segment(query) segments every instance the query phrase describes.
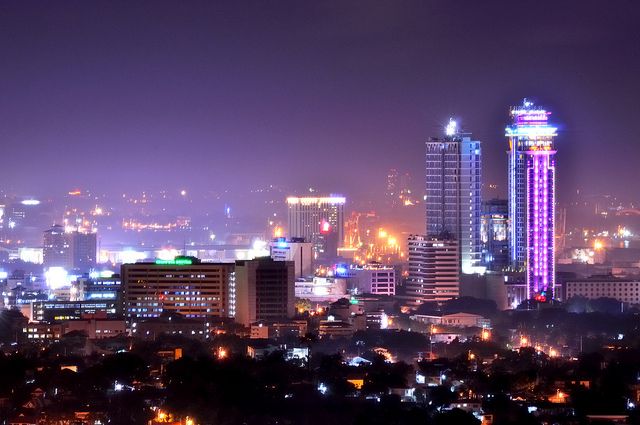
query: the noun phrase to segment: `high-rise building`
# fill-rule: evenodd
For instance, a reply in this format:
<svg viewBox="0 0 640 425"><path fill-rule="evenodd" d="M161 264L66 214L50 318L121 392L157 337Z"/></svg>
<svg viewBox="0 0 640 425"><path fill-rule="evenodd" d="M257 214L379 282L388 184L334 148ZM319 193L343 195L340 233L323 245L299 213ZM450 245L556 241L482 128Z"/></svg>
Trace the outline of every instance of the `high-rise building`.
<svg viewBox="0 0 640 425"><path fill-rule="evenodd" d="M480 225L481 203L481 142L472 139L470 134L460 132L455 121L451 120L446 128L446 137L429 139L426 143L426 234L430 237L454 239L458 241L461 271L465 273L473 273L477 271L481 262Z"/></svg>
<svg viewBox="0 0 640 425"><path fill-rule="evenodd" d="M235 268L235 316L236 322L248 326L257 321L265 321L280 320L293 317L295 313L295 288L294 265L293 261L276 261L269 257L262 257L251 260L237 260Z"/></svg>
<svg viewBox="0 0 640 425"><path fill-rule="evenodd" d="M123 290L124 312L126 319L134 321L138 319L157 318L163 313L178 313L188 318L229 317L229 288L232 283L234 263L203 263L193 257L177 257L173 260L157 260L153 262L123 264L121 268L121 279Z"/></svg>
<svg viewBox="0 0 640 425"><path fill-rule="evenodd" d="M481 218L481 237L483 256L483 263L489 270L496 271L501 271L505 269L509 266L508 222L508 204L507 200L499 199L493 199L483 203L483 210Z"/></svg>
<svg viewBox="0 0 640 425"><path fill-rule="evenodd" d="M342 247L344 242L344 207L346 198L338 196L331 196L327 197L287 197L288 213L288 237L293 238L303 238L313 244L316 256L333 257L337 256L337 248Z"/></svg>
<svg viewBox="0 0 640 425"><path fill-rule="evenodd" d="M294 238L288 239L281 237L271 241L269 245L271 258L277 261L294 261L295 278L310 276L314 275L313 262L313 247L311 242L307 242L301 238Z"/></svg>
<svg viewBox="0 0 640 425"><path fill-rule="evenodd" d="M408 279L406 283L405 297L407 305L415 307L425 302L435 302L448 300L459 296L460 268L459 250L458 241L451 239L441 239L417 235L411 235L408 240Z"/></svg>
<svg viewBox="0 0 640 425"><path fill-rule="evenodd" d="M397 169L390 169L387 174L386 188L385 195L387 201L391 206L395 206L398 202L400 189L399 188L399 175Z"/></svg>
<svg viewBox="0 0 640 425"><path fill-rule="evenodd" d="M56 224L44 232L43 237L43 265L45 268L56 267L61 267L69 271L73 266L73 256L72 243L71 239L62 226Z"/></svg>
<svg viewBox="0 0 640 425"><path fill-rule="evenodd" d="M69 234L71 242L73 268L83 273L85 273L96 266L97 254L97 234L94 232L87 232L87 233L75 231Z"/></svg>
<svg viewBox="0 0 640 425"><path fill-rule="evenodd" d="M509 213L510 221L509 238L511 266L515 269L522 269L526 271L527 293L528 299L533 297L543 300L552 296L555 283L555 260L554 237L555 207L555 157L554 139L557 134L557 128L549 124L548 118L551 113L525 99L522 106L511 108L510 115L513 122L506 129L509 145Z"/></svg>
<svg viewBox="0 0 640 425"><path fill-rule="evenodd" d="M97 236L95 232L89 232L87 233L75 231L67 232L62 225L55 225L43 233L43 264L45 268L56 267L61 267L67 270L73 269L82 273L86 273L96 266L97 252Z"/></svg>

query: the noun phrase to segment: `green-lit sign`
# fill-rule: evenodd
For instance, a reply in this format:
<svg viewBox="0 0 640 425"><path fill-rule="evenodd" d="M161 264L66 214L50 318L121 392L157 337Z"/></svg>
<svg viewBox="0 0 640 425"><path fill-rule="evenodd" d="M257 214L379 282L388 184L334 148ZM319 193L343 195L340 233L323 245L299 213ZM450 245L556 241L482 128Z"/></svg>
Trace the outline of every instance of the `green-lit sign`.
<svg viewBox="0 0 640 425"><path fill-rule="evenodd" d="M158 265L192 265L193 263L191 259L185 258L177 258L172 260L168 260L156 259L155 264Z"/></svg>

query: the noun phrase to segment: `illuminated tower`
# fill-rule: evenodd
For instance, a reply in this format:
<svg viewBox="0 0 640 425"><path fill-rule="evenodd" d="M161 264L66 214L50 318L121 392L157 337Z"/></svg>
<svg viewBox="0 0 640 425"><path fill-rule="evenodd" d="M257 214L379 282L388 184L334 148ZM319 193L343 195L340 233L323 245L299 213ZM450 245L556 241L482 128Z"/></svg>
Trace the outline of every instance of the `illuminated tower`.
<svg viewBox="0 0 640 425"><path fill-rule="evenodd" d="M510 222L509 237L511 266L517 269L526 269L527 298L537 298L543 301L552 296L555 283L555 264L554 233L555 211L555 159L554 138L557 134L557 128L548 123L548 117L551 113L525 99L522 106L512 108L510 113L513 123L505 129L509 142L509 212Z"/></svg>
<svg viewBox="0 0 640 425"><path fill-rule="evenodd" d="M287 197L288 215L288 237L293 238L303 238L307 241L313 243L315 253L319 256L332 257L337 256L337 248L343 246L344 236L344 206L346 202L345 196L333 196L326 197Z"/></svg>
<svg viewBox="0 0 640 425"><path fill-rule="evenodd" d="M446 135L442 138L431 138L426 143L426 222L427 236L457 240L459 245L461 272L466 273L474 273L480 265L481 255L480 232L481 198L481 143L471 139L471 135L459 131L455 121L451 120L446 128Z"/></svg>

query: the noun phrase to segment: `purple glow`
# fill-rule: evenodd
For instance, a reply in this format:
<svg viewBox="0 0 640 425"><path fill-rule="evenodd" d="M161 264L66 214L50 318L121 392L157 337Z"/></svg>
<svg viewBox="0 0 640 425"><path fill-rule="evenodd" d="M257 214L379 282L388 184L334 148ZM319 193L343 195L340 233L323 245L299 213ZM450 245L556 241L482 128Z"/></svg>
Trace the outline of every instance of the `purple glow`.
<svg viewBox="0 0 640 425"><path fill-rule="evenodd" d="M554 288L555 284L554 249L554 215L555 193L554 189L555 172L554 163L552 159L556 151L550 150L527 151L528 159L527 201L528 206L527 229L527 241L528 245L527 256L527 289L529 297Z"/></svg>

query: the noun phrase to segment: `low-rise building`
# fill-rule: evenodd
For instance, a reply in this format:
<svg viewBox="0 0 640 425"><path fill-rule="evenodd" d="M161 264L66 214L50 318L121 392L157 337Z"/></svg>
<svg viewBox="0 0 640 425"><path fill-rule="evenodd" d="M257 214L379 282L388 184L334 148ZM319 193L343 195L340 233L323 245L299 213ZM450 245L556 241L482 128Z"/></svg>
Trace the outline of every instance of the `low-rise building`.
<svg viewBox="0 0 640 425"><path fill-rule="evenodd" d="M577 296L585 297L589 299L606 298L612 298L624 303L635 304L640 304L640 279L627 279L617 278L609 275L603 276L595 276L585 279L568 280L565 284L566 299Z"/></svg>
<svg viewBox="0 0 640 425"><path fill-rule="evenodd" d="M90 339L100 339L113 337L125 334L126 332L126 324L124 320L114 319L103 319L94 317L92 318L84 318L77 320L67 321L63 323L64 329L64 333L75 331L85 332Z"/></svg>

